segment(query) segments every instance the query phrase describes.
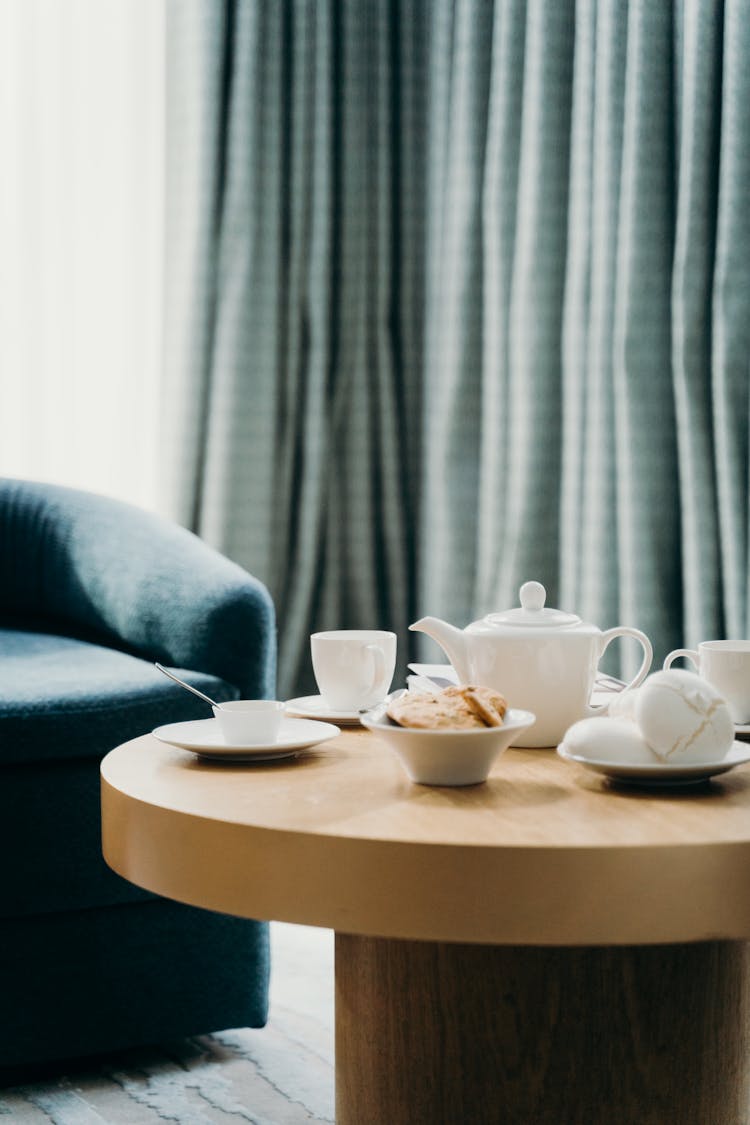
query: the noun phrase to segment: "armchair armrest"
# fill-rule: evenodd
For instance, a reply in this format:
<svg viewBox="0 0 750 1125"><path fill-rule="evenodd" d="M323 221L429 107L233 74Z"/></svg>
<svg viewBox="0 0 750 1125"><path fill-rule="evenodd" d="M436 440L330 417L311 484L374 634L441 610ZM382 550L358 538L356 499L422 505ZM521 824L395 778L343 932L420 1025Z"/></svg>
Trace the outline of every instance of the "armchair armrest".
<svg viewBox="0 0 750 1125"><path fill-rule="evenodd" d="M80 490L29 481L0 479L0 615L46 622L61 632L71 627L143 657L177 667L209 672L235 685L242 696L273 696L275 680L276 640L274 605L264 585L185 529L124 502Z"/></svg>

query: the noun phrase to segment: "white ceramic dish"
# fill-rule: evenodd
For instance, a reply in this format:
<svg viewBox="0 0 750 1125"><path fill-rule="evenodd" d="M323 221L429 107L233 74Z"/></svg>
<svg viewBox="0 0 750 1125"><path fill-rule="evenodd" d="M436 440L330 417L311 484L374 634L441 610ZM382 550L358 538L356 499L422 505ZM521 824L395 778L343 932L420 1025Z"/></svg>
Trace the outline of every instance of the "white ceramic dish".
<svg viewBox="0 0 750 1125"><path fill-rule="evenodd" d="M291 718L284 718L275 741L264 745L230 745L226 743L216 719L196 720L169 724L156 728L152 733L160 741L195 753L201 756L229 760L255 760L259 761L288 756L338 736L340 732L337 726L316 721Z"/></svg>
<svg viewBox="0 0 750 1125"><path fill-rule="evenodd" d="M596 759L569 751L563 742L557 749L558 755L566 761L577 763L597 773L612 779L642 786L662 786L695 784L726 772L750 760L750 747L735 741L724 759L701 763L671 764L657 760L652 763L615 762Z"/></svg>
<svg viewBox="0 0 750 1125"><path fill-rule="evenodd" d="M391 721L385 713L386 702L361 715L362 725L379 735L396 754L410 779L414 782L427 785L458 786L477 784L486 780L495 761L527 727L535 721L535 716L529 712L511 709L507 712L502 726L462 730L424 730L402 727Z"/></svg>
<svg viewBox="0 0 750 1125"><path fill-rule="evenodd" d="M320 694L306 697L300 697L287 701L285 709L287 715L333 722L339 725L360 725L360 711L337 711L332 709Z"/></svg>
<svg viewBox="0 0 750 1125"><path fill-rule="evenodd" d="M223 734L224 741L229 744L238 746L253 745L265 746L274 744L278 736L284 714L284 704L280 700L232 700L213 706L214 716Z"/></svg>

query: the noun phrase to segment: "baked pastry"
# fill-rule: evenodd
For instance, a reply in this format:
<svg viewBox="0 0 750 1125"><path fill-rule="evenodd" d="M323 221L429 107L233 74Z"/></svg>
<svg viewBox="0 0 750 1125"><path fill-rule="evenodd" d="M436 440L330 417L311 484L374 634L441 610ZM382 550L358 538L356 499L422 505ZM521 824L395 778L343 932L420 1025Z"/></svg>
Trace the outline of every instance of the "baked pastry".
<svg viewBox="0 0 750 1125"><path fill-rule="evenodd" d="M391 702L387 709L388 716L399 725L416 729L478 729L502 725L507 705L502 695L491 689L469 685L456 685L431 693L408 693Z"/></svg>
<svg viewBox="0 0 750 1125"><path fill-rule="evenodd" d="M502 725L507 706L505 698L498 692L486 687L465 686L458 689L468 704L483 721L486 726L498 726Z"/></svg>

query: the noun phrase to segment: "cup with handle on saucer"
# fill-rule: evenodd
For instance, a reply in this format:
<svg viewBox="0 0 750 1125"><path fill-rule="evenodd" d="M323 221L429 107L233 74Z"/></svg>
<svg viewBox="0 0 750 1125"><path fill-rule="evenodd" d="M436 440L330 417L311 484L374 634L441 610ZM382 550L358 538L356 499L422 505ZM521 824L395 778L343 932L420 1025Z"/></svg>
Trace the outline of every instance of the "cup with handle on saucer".
<svg viewBox="0 0 750 1125"><path fill-rule="evenodd" d="M382 630L351 629L315 632L310 636L311 652L314 675L324 704L333 711L356 712L372 706L385 698L389 691L395 670L397 638L395 633Z"/></svg>
<svg viewBox="0 0 750 1125"><path fill-rule="evenodd" d="M750 723L750 639L734 640L710 640L699 643L696 649L676 649L669 653L662 667L667 670L678 658L684 658L692 662L699 674L712 685L728 705L734 724L741 726Z"/></svg>

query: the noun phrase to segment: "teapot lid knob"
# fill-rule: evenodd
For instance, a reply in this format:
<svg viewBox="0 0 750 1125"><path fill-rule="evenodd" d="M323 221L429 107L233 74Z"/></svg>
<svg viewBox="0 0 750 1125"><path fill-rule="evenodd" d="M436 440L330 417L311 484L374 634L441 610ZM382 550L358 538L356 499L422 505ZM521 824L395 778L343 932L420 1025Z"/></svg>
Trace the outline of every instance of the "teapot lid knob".
<svg viewBox="0 0 750 1125"><path fill-rule="evenodd" d="M524 610L538 612L544 609L546 597L546 591L544 586L540 583L536 581L528 581L521 586L520 591L520 599L521 605Z"/></svg>
<svg viewBox="0 0 750 1125"><path fill-rule="evenodd" d="M546 594L545 586L536 581L529 581L520 586L520 606L500 613L491 614L482 620L490 629L499 626L529 627L533 629L563 626L576 626L580 624L580 618L575 615L552 608L545 608Z"/></svg>

